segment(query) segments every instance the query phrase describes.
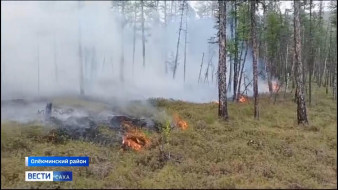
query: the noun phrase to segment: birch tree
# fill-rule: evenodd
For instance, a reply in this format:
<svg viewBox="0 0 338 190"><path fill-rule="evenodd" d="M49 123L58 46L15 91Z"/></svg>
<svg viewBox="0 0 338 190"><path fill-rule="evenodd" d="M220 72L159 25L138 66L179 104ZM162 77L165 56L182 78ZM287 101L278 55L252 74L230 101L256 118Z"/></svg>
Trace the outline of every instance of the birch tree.
<svg viewBox="0 0 338 190"><path fill-rule="evenodd" d="M299 12L300 6L300 2L296 0L294 0L294 46L295 64L296 68L295 69L296 89L297 114L297 118L298 124L308 124L308 120L307 117L305 100L304 93L303 69L301 55L301 44L300 27Z"/></svg>

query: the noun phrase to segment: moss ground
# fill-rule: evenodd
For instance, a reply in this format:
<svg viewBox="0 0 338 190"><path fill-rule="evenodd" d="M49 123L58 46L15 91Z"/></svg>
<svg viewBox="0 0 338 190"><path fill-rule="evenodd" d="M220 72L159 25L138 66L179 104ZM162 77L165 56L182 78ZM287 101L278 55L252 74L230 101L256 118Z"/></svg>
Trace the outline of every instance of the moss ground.
<svg viewBox="0 0 338 190"><path fill-rule="evenodd" d="M275 105L272 100L265 96L260 96L260 117L258 121L253 119L253 101L241 104L230 102L229 106L230 122L225 122L217 117L217 104L212 103L200 104L187 103L180 101L156 100L157 108L165 110L168 114L177 113L190 124L188 130L184 131L177 129L171 131L167 144L163 148L166 153L170 153L170 159L163 159L163 153L158 146L154 145L149 149L141 152L123 151L119 145L109 146L77 140L67 140L57 143L46 140L49 128L38 124L23 125L11 122L1 122L1 188L8 188L337 188L337 106L330 96L325 94L325 89L314 91L312 104L308 106L308 116L310 123L308 127L296 125L296 104L292 102L292 95L287 94L285 98L280 94ZM25 156L89 156L91 160L88 168L83 167L73 168L29 168L24 166L24 160ZM27 170L73 171L73 182L24 182L25 174ZM101 131L110 135L109 131L103 127ZM154 134L150 134L155 139L159 137Z"/></svg>

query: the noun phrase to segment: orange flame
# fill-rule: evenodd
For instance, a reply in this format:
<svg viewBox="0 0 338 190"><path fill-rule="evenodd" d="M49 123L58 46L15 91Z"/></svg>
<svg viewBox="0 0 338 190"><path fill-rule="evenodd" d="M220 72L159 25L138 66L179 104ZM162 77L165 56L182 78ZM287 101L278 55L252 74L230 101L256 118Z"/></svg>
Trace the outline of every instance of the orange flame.
<svg viewBox="0 0 338 190"><path fill-rule="evenodd" d="M134 125L130 122L126 121L122 121L122 125L126 130L127 131L125 135L123 137L122 144L127 147L129 147L134 150L136 151L140 151L141 149L149 146L150 144L150 139L146 137L144 133L136 128L138 127Z"/></svg>
<svg viewBox="0 0 338 190"><path fill-rule="evenodd" d="M144 134L144 133L137 131L139 132L131 132L126 134L123 138L122 144L128 147L129 147L134 150L139 151L143 148L149 146L150 142L150 141Z"/></svg>
<svg viewBox="0 0 338 190"><path fill-rule="evenodd" d="M246 102L247 100L244 96L240 95L239 102L242 103Z"/></svg>
<svg viewBox="0 0 338 190"><path fill-rule="evenodd" d="M185 130L189 127L188 126L187 122L180 118L178 114L176 112L173 116L174 121L177 126L183 130Z"/></svg>

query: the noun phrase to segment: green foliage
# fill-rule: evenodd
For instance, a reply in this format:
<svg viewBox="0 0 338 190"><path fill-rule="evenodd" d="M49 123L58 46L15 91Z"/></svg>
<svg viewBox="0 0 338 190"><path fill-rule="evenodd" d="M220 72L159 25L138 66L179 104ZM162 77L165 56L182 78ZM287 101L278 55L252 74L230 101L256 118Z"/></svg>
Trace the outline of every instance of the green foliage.
<svg viewBox="0 0 338 190"><path fill-rule="evenodd" d="M235 55L236 53L236 48L235 39L228 39L226 44L227 46L227 53L231 55Z"/></svg>
<svg viewBox="0 0 338 190"><path fill-rule="evenodd" d="M248 41L250 38L250 25L249 8L249 4L247 3L241 3L238 7L238 14L237 12L238 20L238 27L237 25L238 39L240 41Z"/></svg>
<svg viewBox="0 0 338 190"><path fill-rule="evenodd" d="M166 121L162 128L162 132L164 139L165 143L169 143L169 139L171 130L171 125L169 120L166 120Z"/></svg>
<svg viewBox="0 0 338 190"><path fill-rule="evenodd" d="M276 55L278 48L280 40L280 37L282 33L282 21L279 17L278 13L273 11L269 11L266 17L266 29L264 34L266 42L267 42L267 53L270 59L271 59L277 56Z"/></svg>

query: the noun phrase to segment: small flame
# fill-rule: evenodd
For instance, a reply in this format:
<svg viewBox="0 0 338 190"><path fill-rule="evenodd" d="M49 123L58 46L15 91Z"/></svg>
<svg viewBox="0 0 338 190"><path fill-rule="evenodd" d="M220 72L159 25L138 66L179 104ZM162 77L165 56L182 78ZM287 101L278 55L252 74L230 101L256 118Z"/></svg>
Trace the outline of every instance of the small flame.
<svg viewBox="0 0 338 190"><path fill-rule="evenodd" d="M123 136L122 143L123 145L131 148L132 149L136 151L140 151L141 149L149 146L150 144L150 139L146 137L144 133L136 128L138 127L134 125L130 122L124 121L122 121L122 125L126 130L127 131L125 135Z"/></svg>
<svg viewBox="0 0 338 190"><path fill-rule="evenodd" d="M137 131L133 132L129 132L123 137L122 144L128 147L129 147L134 150L139 151L143 148L149 146L150 142L150 140L145 136L143 132Z"/></svg>
<svg viewBox="0 0 338 190"><path fill-rule="evenodd" d="M180 118L178 114L176 112L173 116L174 121L177 126L183 130L185 130L189 127L188 126L187 122Z"/></svg>
<svg viewBox="0 0 338 190"><path fill-rule="evenodd" d="M247 100L244 96L240 95L239 102L242 103L246 102Z"/></svg>

